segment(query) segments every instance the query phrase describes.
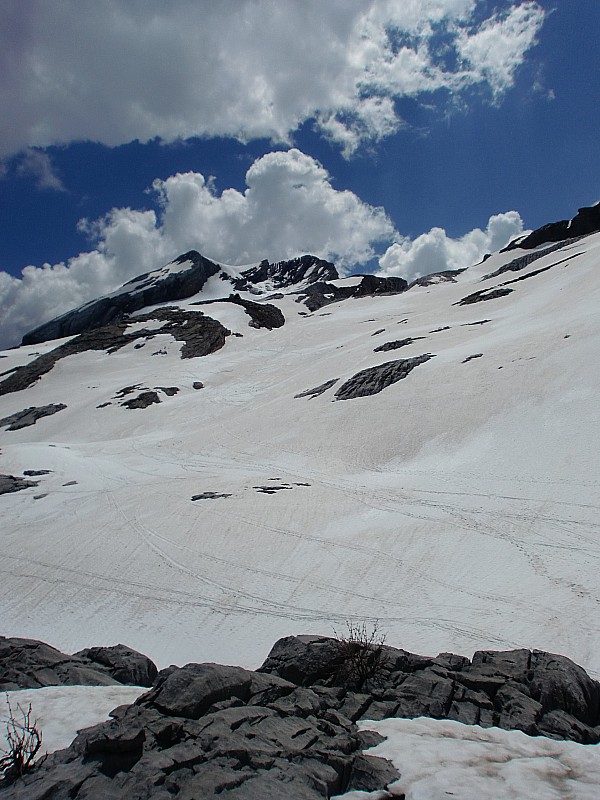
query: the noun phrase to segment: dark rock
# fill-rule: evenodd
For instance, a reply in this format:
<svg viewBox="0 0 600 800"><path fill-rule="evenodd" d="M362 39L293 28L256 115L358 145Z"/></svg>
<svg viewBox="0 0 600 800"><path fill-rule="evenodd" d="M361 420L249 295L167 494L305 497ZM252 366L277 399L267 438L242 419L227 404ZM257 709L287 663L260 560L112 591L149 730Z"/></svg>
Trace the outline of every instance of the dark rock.
<svg viewBox="0 0 600 800"><path fill-rule="evenodd" d="M572 242L566 241L538 252L530 253L515 259L494 272L483 277L481 281L491 279L507 272L516 272L520 271L533 262L557 250L564 248ZM499 284L504 286L532 277L549 270L578 256L581 253L575 253L550 265L531 272L514 280Z"/></svg>
<svg viewBox="0 0 600 800"><path fill-rule="evenodd" d="M257 267L253 267L242 272L242 277L234 281L235 288L239 291L249 290L256 284L268 281L277 289L288 288L296 284L306 281L311 283L334 280L339 278L338 272L333 264L311 255L305 255L298 258L276 262L270 262L265 259Z"/></svg>
<svg viewBox="0 0 600 800"><path fill-rule="evenodd" d="M192 263L191 268L180 272L171 272L165 267L140 275L122 286L118 292L86 304L40 326L23 337L22 344L33 344L98 329L148 306L167 303L187 298L200 291L208 279L219 272L219 266L205 258L195 251L190 251L176 258L174 264L181 264L188 261Z"/></svg>
<svg viewBox="0 0 600 800"><path fill-rule="evenodd" d="M339 379L338 378L332 379L312 389L307 390L293 396L295 399L307 397L311 398L311 399L322 394L337 383Z"/></svg>
<svg viewBox="0 0 600 800"><path fill-rule="evenodd" d="M112 677L119 683L148 687L152 685L158 673L156 666L148 657L122 644L108 647L94 647L85 649L74 654L75 657L84 659L108 668Z"/></svg>
<svg viewBox="0 0 600 800"><path fill-rule="evenodd" d="M202 382L198 381L194 381L192 385L192 388L196 390L199 390L204 388L204 384Z"/></svg>
<svg viewBox="0 0 600 800"><path fill-rule="evenodd" d="M43 469L39 470L24 470L23 475L30 477L41 476L51 474L53 470L46 470Z"/></svg>
<svg viewBox="0 0 600 800"><path fill-rule="evenodd" d="M461 326L477 326L489 323L492 320L486 319L482 320L480 320L468 323L465 323Z"/></svg>
<svg viewBox="0 0 600 800"><path fill-rule="evenodd" d="M372 792L386 788L392 782L398 779L399 775L397 770L389 760L366 755L362 755L355 758L352 766L352 770L348 786L348 790Z"/></svg>
<svg viewBox="0 0 600 800"><path fill-rule="evenodd" d="M418 340L426 338L427 337L408 337L403 339L394 341L387 342L374 349L374 352L384 352L400 348L408 345Z"/></svg>
<svg viewBox="0 0 600 800"><path fill-rule="evenodd" d="M7 493L11 493L23 490L27 488L34 487L39 485L39 481L30 481L10 475L0 474L0 495Z"/></svg>
<svg viewBox="0 0 600 800"><path fill-rule="evenodd" d="M529 249L537 247L546 242L558 242L583 236L600 230L600 203L590 207L579 208L576 216L570 220L563 220L547 224L535 230L527 236L513 240L504 250L508 251L516 248L523 249Z"/></svg>
<svg viewBox="0 0 600 800"><path fill-rule="evenodd" d="M396 382L404 378L417 366L431 359L433 354L425 354L417 357L389 362L360 371L347 381L336 391L335 396L336 400L344 400L376 394Z"/></svg>
<svg viewBox="0 0 600 800"><path fill-rule="evenodd" d="M161 402L156 391L146 391L141 393L136 397L121 403L122 406L131 409L143 409L153 404L157 404Z"/></svg>
<svg viewBox="0 0 600 800"><path fill-rule="evenodd" d="M482 290L471 294L465 297L453 305L467 305L475 303L499 298L508 295L515 290L506 287L497 288Z"/></svg>
<svg viewBox="0 0 600 800"><path fill-rule="evenodd" d="M39 407L29 407L21 411L4 418L0 420L0 427L5 427L9 431L13 431L33 425L41 418L52 415L67 408L66 404L51 404Z"/></svg>
<svg viewBox="0 0 600 800"><path fill-rule="evenodd" d="M179 392L179 387L173 386L175 387L161 387L159 386L154 388L162 392L166 395L169 396L173 396Z"/></svg>
<svg viewBox="0 0 600 800"><path fill-rule="evenodd" d="M283 326L285 322L284 314L274 305L267 303L258 303L243 299L238 294L232 294L229 299L233 303L242 306L251 318L250 326L257 328L265 328L269 330Z"/></svg>
<svg viewBox="0 0 600 800"><path fill-rule="evenodd" d="M229 493L218 493L210 491L205 492L192 496L191 500L194 501L208 499L214 499L231 497L232 495Z"/></svg>
<svg viewBox="0 0 600 800"><path fill-rule="evenodd" d="M384 332L385 332L385 328L381 329L380 329L372 333L371 336L375 336L380 334Z"/></svg>
<svg viewBox="0 0 600 800"><path fill-rule="evenodd" d="M16 370L10 376L0 383L0 395L26 389L51 370L57 361L68 356L91 350L104 350L111 354L141 337L154 335L144 330L127 331L129 322L161 321L165 323L160 330L161 334L170 334L175 340L184 342L179 355L183 358L193 358L207 355L218 350L224 346L226 338L231 332L215 320L198 311L191 312L167 307L156 310L147 315L136 316L130 320L122 319L103 327L85 332Z"/></svg>
<svg viewBox="0 0 600 800"><path fill-rule="evenodd" d="M121 684L148 685L145 681L149 680L151 675L156 673L156 669L150 660L141 654L122 645L111 648L93 648L90 652L98 654L98 659L85 655L86 651L73 655L67 655L45 643L34 640L0 637L0 692L18 688L35 688L54 685L116 685Z"/></svg>
<svg viewBox="0 0 600 800"><path fill-rule="evenodd" d="M466 363L474 359L478 358L483 357L483 353L478 353L469 356L465 358L462 362L462 363Z"/></svg>
<svg viewBox="0 0 600 800"><path fill-rule="evenodd" d="M357 298L366 296L385 295L392 295L404 292L409 286L403 278L391 277L386 278L373 275L363 275L358 285L339 287L332 283L321 281L316 282L304 288L299 294L298 302L302 302L312 311L316 311L326 305L353 297Z"/></svg>

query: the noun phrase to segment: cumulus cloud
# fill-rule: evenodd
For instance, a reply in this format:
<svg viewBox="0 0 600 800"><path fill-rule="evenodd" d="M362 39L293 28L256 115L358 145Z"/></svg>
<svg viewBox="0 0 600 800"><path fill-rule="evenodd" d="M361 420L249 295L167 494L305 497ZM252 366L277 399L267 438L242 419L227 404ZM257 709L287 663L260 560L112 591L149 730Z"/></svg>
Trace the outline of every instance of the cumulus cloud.
<svg viewBox="0 0 600 800"><path fill-rule="evenodd" d="M153 183L162 208L159 217L152 211L138 211L127 208L115 209L97 221L82 220L79 226L92 240L94 248L61 264L25 267L20 279L0 272L0 347L17 344L24 332L53 317L115 288L136 275L164 264L186 250L197 249L208 257L234 265L256 262L264 258L279 259L310 253L335 261L342 269L366 262L375 256L377 243L389 243L397 234L384 210L365 204L353 192L334 189L326 170L314 159L295 149L268 153L254 162L246 174L247 188L243 193L230 188L218 193L213 180L195 172L181 173Z"/></svg>
<svg viewBox="0 0 600 800"><path fill-rule="evenodd" d="M509 88L543 24L545 13L539 3L498 0L496 14L485 16L485 4L479 0L291 0L170 0L110 0L63 0L59 3L36 0L5 0L0 11L0 157L25 149L87 139L113 146L136 139L144 141L157 137L167 141L194 136L229 136L244 140L263 136L285 144L301 123L310 119L349 155L365 140L387 137L401 126L394 101L446 90L455 97L473 86L487 86L496 98Z"/></svg>
<svg viewBox="0 0 600 800"><path fill-rule="evenodd" d="M390 246L379 260L381 274L401 276L411 281L421 276L444 270L465 268L479 262L486 253L493 253L507 245L510 241L523 233L523 222L517 211L509 211L490 217L486 229L476 228L458 238L449 237L443 228L436 227L414 239L404 238Z"/></svg>

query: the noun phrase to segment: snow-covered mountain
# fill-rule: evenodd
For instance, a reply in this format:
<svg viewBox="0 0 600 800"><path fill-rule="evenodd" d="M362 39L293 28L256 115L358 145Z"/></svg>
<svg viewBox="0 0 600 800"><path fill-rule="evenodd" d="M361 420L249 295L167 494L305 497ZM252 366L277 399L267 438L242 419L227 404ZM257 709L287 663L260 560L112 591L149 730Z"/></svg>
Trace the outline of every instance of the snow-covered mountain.
<svg viewBox="0 0 600 800"><path fill-rule="evenodd" d="M92 644L128 643L163 665L193 660L257 666L280 635L341 630L346 620L378 620L390 643L416 652L535 647L567 655L600 676L600 639L597 634L599 538L600 233L569 232L567 238L528 242L462 271L441 273L414 283L365 275L339 279L334 266L313 257L233 268L191 253L31 332L21 347L0 353L0 487L2 572L0 595L1 634L40 638L70 652Z"/></svg>

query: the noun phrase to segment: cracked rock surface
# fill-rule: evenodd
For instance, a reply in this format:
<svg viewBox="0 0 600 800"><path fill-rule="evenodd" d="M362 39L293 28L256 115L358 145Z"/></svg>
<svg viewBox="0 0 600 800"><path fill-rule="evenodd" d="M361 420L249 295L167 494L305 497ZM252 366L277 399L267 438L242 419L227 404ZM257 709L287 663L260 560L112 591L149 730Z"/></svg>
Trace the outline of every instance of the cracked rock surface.
<svg viewBox="0 0 600 800"><path fill-rule="evenodd" d="M316 800L350 790L379 791L399 776L391 763L360 752L382 740L374 732L358 732L356 720L423 716L522 731L529 734L596 744L600 739L600 685L568 658L540 651L477 651L472 659L447 653L428 657L381 645L376 669L365 678L348 671L347 653L334 638L314 636L290 636L278 641L259 671L214 664L189 664L160 671L151 689L132 705L115 708L110 721L82 731L68 748L51 755L40 767L10 786L0 785L0 796L9 800L151 800L218 798L225 800ZM101 653L112 648L93 648L75 656L91 656L102 663Z"/></svg>
<svg viewBox="0 0 600 800"><path fill-rule="evenodd" d="M434 357L432 354L425 354L412 358L392 361L360 371L342 385L335 393L335 399L344 400L365 396L373 395L380 392L392 384L404 378L417 366L424 363Z"/></svg>

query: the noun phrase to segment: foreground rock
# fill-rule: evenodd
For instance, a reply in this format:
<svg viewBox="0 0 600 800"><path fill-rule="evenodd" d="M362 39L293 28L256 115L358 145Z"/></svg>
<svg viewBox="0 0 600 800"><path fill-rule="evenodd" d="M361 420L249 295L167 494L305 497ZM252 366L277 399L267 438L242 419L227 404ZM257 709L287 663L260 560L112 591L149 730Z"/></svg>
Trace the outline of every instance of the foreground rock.
<svg viewBox="0 0 600 800"><path fill-rule="evenodd" d="M83 731L68 749L51 755L43 765L0 792L3 797L33 800L101 800L127 800L147 798L165 800L174 796L188 800L218 797L233 800L318 800L349 789L376 790L399 777L390 762L363 755L361 749L372 742L372 736L363 737L349 719L330 710L335 693L327 689L306 689L275 676L211 664L190 664L182 668L170 668L160 673L153 689L131 706L114 710L114 720Z"/></svg>
<svg viewBox="0 0 600 800"><path fill-rule="evenodd" d="M123 684L141 686L151 686L157 674L156 666L150 659L138 652L121 644L111 647L99 647L87 649L73 655L68 655L45 643L36 640L0 637L0 691L6 691L60 685L108 685Z"/></svg>
<svg viewBox="0 0 600 800"><path fill-rule="evenodd" d="M590 678L584 670L566 657L540 651L518 650L502 652L488 651L475 652L472 661L464 657L443 653L434 658L420 656L390 647L382 647L379 661L369 680L354 685L355 691L339 696L333 708L354 721L360 718L379 719L390 717L413 718L419 716L456 720L463 723L520 730L530 735L543 735L559 739L567 739L586 744L600 742L600 684ZM358 676L345 673L336 639L312 637L288 637L276 643L261 670L311 688L346 685Z"/></svg>
<svg viewBox="0 0 600 800"><path fill-rule="evenodd" d="M600 741L600 685L567 658L539 651L477 652L472 660L448 653L426 658L380 644L313 636L291 637L279 640L258 672L213 664L189 664L182 668L170 667L160 672L151 690L133 704L113 710L112 720L81 732L69 748L52 755L34 771L10 785L0 783L0 796L9 800L151 800L219 798L229 800L315 800L351 790L380 791L399 776L391 763L360 752L381 740L377 734L357 732L356 720L424 716L497 727L591 744ZM93 648L75 655L118 670L122 662L114 648Z"/></svg>

